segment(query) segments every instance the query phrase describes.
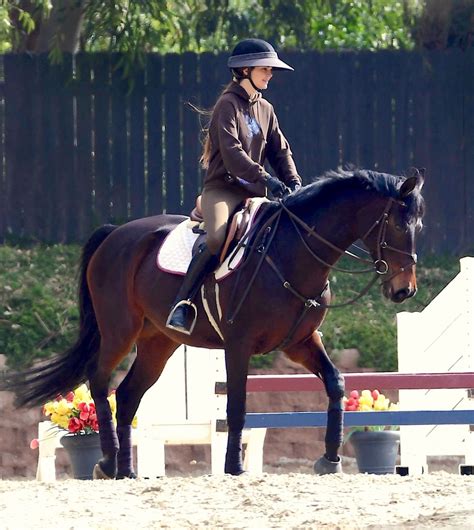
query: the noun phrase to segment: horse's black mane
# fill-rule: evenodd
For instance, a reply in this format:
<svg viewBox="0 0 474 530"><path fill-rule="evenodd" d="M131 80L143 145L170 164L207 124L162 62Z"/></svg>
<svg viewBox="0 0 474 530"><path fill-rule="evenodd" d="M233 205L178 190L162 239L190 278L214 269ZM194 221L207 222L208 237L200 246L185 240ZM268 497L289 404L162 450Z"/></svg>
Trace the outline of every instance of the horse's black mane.
<svg viewBox="0 0 474 530"><path fill-rule="evenodd" d="M407 177L400 176L363 169L353 169L349 170L340 169L327 172L299 190L284 198L284 204L292 209L304 204L313 203L318 199L325 200L331 196L343 193L349 193L358 190L369 190L388 198L398 198L400 188ZM423 216L424 210L424 201L419 191L415 190L405 201L407 205L407 216L415 220Z"/></svg>

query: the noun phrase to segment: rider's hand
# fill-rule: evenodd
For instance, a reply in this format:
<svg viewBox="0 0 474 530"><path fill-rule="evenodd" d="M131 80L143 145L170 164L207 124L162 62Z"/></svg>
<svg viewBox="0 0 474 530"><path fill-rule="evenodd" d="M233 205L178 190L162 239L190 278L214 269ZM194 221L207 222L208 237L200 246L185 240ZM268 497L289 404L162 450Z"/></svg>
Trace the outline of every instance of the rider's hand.
<svg viewBox="0 0 474 530"><path fill-rule="evenodd" d="M276 178L268 174L264 178L265 184L275 198L281 198L287 193L287 189L283 182Z"/></svg>
<svg viewBox="0 0 474 530"><path fill-rule="evenodd" d="M292 193L293 192L294 192L301 188L301 184L298 181L294 180L289 183L288 186Z"/></svg>

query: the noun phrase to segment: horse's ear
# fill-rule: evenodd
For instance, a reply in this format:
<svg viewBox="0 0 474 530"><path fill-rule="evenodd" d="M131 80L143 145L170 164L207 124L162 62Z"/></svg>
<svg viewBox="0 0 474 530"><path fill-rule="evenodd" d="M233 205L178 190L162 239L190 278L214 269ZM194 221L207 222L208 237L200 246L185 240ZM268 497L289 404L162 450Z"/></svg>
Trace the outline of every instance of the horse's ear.
<svg viewBox="0 0 474 530"><path fill-rule="evenodd" d="M420 191L425 181L425 167L419 169L415 167L411 167L408 173L408 176L405 181L400 188L400 199L406 197L412 193L416 188Z"/></svg>

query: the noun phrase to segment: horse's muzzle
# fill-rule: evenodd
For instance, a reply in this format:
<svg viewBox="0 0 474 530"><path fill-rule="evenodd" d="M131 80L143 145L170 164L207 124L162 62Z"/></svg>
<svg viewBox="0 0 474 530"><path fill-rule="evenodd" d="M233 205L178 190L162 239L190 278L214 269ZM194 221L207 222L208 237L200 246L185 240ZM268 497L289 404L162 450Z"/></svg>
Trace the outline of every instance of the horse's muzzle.
<svg viewBox="0 0 474 530"><path fill-rule="evenodd" d="M395 303L401 303L410 298L416 295L417 289L409 287L405 287L394 290L390 284L384 284L383 290L384 296L390 300Z"/></svg>

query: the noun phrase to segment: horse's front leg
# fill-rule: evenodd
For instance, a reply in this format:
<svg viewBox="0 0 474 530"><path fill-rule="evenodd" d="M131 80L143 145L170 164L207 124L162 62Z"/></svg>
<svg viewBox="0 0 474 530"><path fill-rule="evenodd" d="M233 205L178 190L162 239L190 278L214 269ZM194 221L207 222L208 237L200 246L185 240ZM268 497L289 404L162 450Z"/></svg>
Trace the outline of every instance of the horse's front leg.
<svg viewBox="0 0 474 530"><path fill-rule="evenodd" d="M249 356L239 348L226 348L225 355L227 378L227 410L228 438L224 472L233 475L239 475L244 473L242 462L242 433L245 421L246 407L246 386L249 360Z"/></svg>
<svg viewBox="0 0 474 530"><path fill-rule="evenodd" d="M316 375L321 377L329 400L327 426L325 441L326 453L315 464L314 469L316 473L321 474L342 472L341 460L338 453L343 440L343 411L344 379L327 354L319 334L315 331L309 339L302 343L284 350L290 359L301 364Z"/></svg>

